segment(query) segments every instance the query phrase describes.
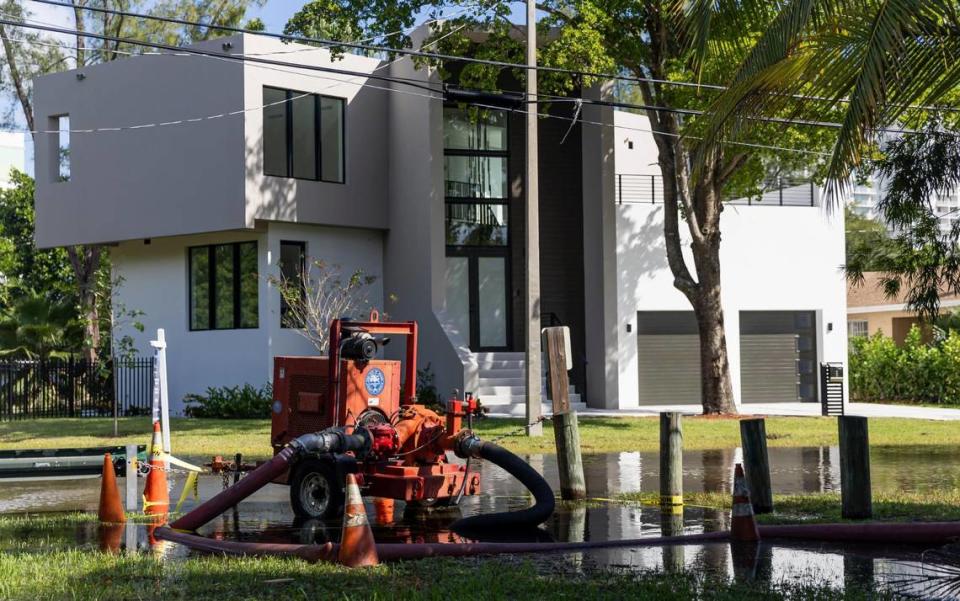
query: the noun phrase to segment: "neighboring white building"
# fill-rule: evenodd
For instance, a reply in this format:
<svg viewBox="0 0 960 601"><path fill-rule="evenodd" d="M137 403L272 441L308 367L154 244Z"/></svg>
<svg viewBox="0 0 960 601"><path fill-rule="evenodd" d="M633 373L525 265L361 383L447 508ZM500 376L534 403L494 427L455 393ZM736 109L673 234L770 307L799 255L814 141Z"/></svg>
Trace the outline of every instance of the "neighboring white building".
<svg viewBox="0 0 960 601"><path fill-rule="evenodd" d="M0 132L0 188L7 188L11 186L10 178L10 172L13 167L20 171L25 171L25 137L23 133Z"/></svg>
<svg viewBox="0 0 960 601"><path fill-rule="evenodd" d="M476 392L495 413L523 414L523 384L523 114L491 111L481 123L469 122L458 108L403 84L359 76L183 56L140 56L74 71L40 77L34 84L37 121L54 129L66 119L74 130L177 123L64 137L44 136L37 140L37 243L45 247L94 242L110 245L114 270L125 279L117 301L145 313L146 332L135 337L144 353L156 327L166 328L171 403L179 412L183 395L214 385L263 384L271 377L272 356L314 352L296 332L280 326L281 297L266 281L284 265L312 257L377 276L369 299L396 319L420 323L420 368L430 364L442 395L456 389ZM562 323L571 328L574 362L571 383L590 407L613 409L697 400L699 375L691 359L690 309L669 278L662 242L662 204L624 200L619 183L657 180L652 143L641 118L588 104L583 120L607 126L571 124L572 106L552 107L557 119L540 120L541 283L543 324ZM798 186L782 192L805 206L730 205L724 213L723 277L728 341L737 400L789 401L817 399L816 363L846 360L842 215L826 215L812 186ZM437 76L404 59L389 63L352 54L333 62L325 49L289 45L252 35L239 35L198 45L222 52L255 55L284 51L283 60L438 84ZM68 145L69 171L61 160Z"/></svg>

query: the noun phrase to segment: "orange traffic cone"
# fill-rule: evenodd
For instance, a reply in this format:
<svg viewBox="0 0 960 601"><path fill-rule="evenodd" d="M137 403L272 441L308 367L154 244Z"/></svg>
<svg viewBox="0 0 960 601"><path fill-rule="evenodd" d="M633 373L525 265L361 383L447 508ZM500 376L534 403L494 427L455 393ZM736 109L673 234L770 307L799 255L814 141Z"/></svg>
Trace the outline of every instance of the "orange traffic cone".
<svg viewBox="0 0 960 601"><path fill-rule="evenodd" d="M169 491L164 462L162 459L163 451L160 423L155 421L151 449L151 455L144 493L144 513L150 515L167 515L169 508Z"/></svg>
<svg viewBox="0 0 960 601"><path fill-rule="evenodd" d="M98 518L101 523L110 523L121 524L125 522L125 516L123 507L121 503L113 464L111 456L108 452L104 457L102 473L100 497L98 509Z"/></svg>
<svg viewBox="0 0 960 601"><path fill-rule="evenodd" d="M374 566L379 564L374 538L366 513L358 485L354 474L347 474L346 481L346 498L341 540L338 556L338 563L350 567Z"/></svg>
<svg viewBox="0 0 960 601"><path fill-rule="evenodd" d="M374 506L377 524L386 525L393 523L395 514L394 505L394 499L378 497L374 498Z"/></svg>
<svg viewBox="0 0 960 601"><path fill-rule="evenodd" d="M755 520L749 492L742 465L738 463L735 467L731 529L731 539L737 541L760 541L759 531Z"/></svg>

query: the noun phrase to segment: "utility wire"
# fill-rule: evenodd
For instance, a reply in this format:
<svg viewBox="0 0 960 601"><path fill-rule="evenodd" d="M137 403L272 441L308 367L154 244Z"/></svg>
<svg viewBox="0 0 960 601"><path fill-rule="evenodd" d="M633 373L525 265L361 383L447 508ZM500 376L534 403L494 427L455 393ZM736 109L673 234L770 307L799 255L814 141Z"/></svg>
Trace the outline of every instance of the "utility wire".
<svg viewBox="0 0 960 601"><path fill-rule="evenodd" d="M136 46L154 48L174 53L204 56L232 61L246 62L313 71L326 72L367 79L374 79L408 86L431 92L442 92L415 79L380 75L327 66L309 65L250 56L244 56L189 47L182 47L156 42L151 42L59 27L49 25L29 24L5 18L0 18L0 24L17 27L41 30L64 35L78 36L105 41L112 41Z"/></svg>
<svg viewBox="0 0 960 601"><path fill-rule="evenodd" d="M378 52L383 52L446 61L462 62L504 68L531 70L637 83L649 83L698 89L727 90L728 86L698 82L667 80L662 79L552 67L478 58L360 43L290 35L264 31L255 31L238 27L212 24L95 6L78 6L53 0L31 0L39 3L71 9L79 8L83 10L126 17L153 20L194 27L198 27L274 38L289 42L297 42ZM960 112L958 107L927 106L923 105L890 105L917 110ZM795 99L831 102L851 102L848 98L831 99L827 97L797 94L787 95Z"/></svg>
<svg viewBox="0 0 960 601"><path fill-rule="evenodd" d="M148 53L157 56L194 56L211 58L226 61L252 61L254 67L271 68L275 63L295 69L326 72L331 70L321 66L280 63L264 59L259 60L215 52L192 49L188 52L175 52L188 49L150 42L145 42L73 30L22 23L0 18L0 22L16 27L47 30L60 30L56 32L85 36L108 41L119 41L141 46L165 49L174 49L173 53ZM255 111L271 105L263 105L207 116L135 125L86 129L42 130L5 130L11 133L50 134L73 133L94 133L123 131L200 122ZM665 135L679 138L683 135L634 127L624 126L537 112L540 117L559 119L570 122L578 120L582 123L598 126L618 128L622 130ZM728 141L724 144L764 149L826 156L830 153L771 145L732 141ZM354 85L382 90L392 93L402 93L442 101L442 97L405 90L375 86L366 82ZM354 77L381 79L397 82L396 78L359 74ZM332 80L349 85L349 81L307 73L306 75ZM481 104L475 106L503 111L503 107ZM510 108L505 110L527 114L526 110ZM18 42L32 43L32 40L14 40ZM408 84L412 80L402 79L400 83ZM430 92L440 92L432 88L423 87ZM333 70L338 73L342 70Z"/></svg>

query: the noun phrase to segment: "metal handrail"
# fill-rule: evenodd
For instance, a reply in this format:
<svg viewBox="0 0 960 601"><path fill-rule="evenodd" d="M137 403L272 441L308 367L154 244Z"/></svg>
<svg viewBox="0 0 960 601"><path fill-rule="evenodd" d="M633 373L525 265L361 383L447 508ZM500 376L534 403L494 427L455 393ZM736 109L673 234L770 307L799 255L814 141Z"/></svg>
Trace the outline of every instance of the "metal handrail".
<svg viewBox="0 0 960 601"><path fill-rule="evenodd" d="M760 206L802 206L811 207L816 206L816 187L814 181L808 178L779 178L766 183L764 192L759 199L753 197L725 199L727 203L735 205ZM616 204L659 204L664 202L662 176L657 174L639 174L621 173L616 175Z"/></svg>

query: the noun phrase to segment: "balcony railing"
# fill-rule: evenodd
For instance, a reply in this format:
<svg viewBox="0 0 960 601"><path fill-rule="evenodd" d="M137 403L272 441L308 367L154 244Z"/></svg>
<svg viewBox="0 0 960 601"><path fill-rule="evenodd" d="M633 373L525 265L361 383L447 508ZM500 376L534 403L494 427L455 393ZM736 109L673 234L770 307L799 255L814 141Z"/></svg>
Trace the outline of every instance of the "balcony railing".
<svg viewBox="0 0 960 601"><path fill-rule="evenodd" d="M816 190L813 180L798 178L779 178L765 184L763 193L760 197L725 199L729 204L740 205L775 206L801 206L810 207L816 205ZM663 183L661 175L617 174L616 191L616 204L663 204Z"/></svg>

